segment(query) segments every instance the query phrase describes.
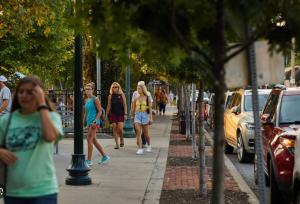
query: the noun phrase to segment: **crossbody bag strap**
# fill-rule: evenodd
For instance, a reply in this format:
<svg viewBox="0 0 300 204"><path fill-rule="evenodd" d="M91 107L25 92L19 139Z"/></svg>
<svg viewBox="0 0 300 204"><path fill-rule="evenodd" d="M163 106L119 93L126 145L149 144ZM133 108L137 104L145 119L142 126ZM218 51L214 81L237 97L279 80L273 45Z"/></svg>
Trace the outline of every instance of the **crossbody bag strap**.
<svg viewBox="0 0 300 204"><path fill-rule="evenodd" d="M12 117L12 113L9 113L9 117L8 122L5 129L3 137L3 143L2 148L6 148L6 140L9 128L9 126L11 122ZM7 179L7 167L3 162L4 167L3 178L4 178L3 181L3 185L4 189L6 187Z"/></svg>

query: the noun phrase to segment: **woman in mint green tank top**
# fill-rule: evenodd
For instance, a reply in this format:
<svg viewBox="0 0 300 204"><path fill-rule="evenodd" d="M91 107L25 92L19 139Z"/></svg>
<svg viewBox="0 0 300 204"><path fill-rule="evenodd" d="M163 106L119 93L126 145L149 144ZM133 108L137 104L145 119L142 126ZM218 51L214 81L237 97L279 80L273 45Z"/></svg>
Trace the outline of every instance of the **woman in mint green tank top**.
<svg viewBox="0 0 300 204"><path fill-rule="evenodd" d="M15 204L19 203L38 204L57 204L57 199L58 187L53 158L53 142L61 135L63 135L61 118L59 114L53 111L49 101L45 98L45 94L42 88L42 82L34 76L22 78L16 88L11 110L11 119L8 113L0 119L0 159L7 165L6 182L6 195L4 199L5 204Z"/></svg>
<svg viewBox="0 0 300 204"><path fill-rule="evenodd" d="M92 158L93 146L95 146L102 156L98 163L101 164L107 163L107 162L110 158L106 154L103 148L99 142L97 140L96 136L96 132L100 127L100 118L102 113L102 109L100 99L93 95L94 87L94 83L90 83L85 86L85 92L87 99L86 97L85 103L84 124L87 126L88 130L87 140L88 146L88 153L86 163L87 165L91 166L93 165Z"/></svg>

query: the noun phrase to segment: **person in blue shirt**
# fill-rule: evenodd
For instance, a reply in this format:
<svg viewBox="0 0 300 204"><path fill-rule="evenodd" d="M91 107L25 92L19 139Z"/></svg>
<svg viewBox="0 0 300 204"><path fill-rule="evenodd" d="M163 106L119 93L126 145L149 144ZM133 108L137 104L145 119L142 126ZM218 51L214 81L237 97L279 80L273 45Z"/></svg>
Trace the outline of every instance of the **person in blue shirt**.
<svg viewBox="0 0 300 204"><path fill-rule="evenodd" d="M107 156L103 148L97 140L96 136L96 132L100 127L101 120L100 119L102 113L102 109L100 99L93 95L94 89L94 83L88 83L85 87L85 94L86 94L84 118L84 123L88 128L87 142L88 144L88 153L86 162L88 166L93 166L92 157L93 148L94 144L95 146L102 156L102 157L98 163L101 164L107 163L110 158L111 157Z"/></svg>

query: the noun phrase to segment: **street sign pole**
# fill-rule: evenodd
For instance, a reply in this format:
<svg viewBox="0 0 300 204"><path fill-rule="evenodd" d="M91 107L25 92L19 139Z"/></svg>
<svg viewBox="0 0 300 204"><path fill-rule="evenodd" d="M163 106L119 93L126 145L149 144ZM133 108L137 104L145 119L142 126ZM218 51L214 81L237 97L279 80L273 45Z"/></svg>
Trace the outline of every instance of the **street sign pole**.
<svg viewBox="0 0 300 204"><path fill-rule="evenodd" d="M262 147L261 128L259 114L259 106L257 85L257 81L256 66L255 51L254 44L251 44L248 49L247 55L248 61L248 65L252 90L252 94L253 114L254 118L255 134L255 146L257 161L258 176L259 194L259 203L261 204L265 204L265 177L263 167L263 160ZM247 32L248 38L251 34L251 29L247 27Z"/></svg>

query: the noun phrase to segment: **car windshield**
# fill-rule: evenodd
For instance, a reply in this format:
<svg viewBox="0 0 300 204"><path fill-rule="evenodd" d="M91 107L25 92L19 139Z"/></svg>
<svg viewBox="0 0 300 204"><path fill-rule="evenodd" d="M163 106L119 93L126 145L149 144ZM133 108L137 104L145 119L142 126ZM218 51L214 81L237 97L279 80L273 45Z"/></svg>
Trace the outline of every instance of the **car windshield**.
<svg viewBox="0 0 300 204"><path fill-rule="evenodd" d="M252 100L252 95L247 95L246 94L244 103L245 105L245 109L246 113L248 111L253 111ZM261 111L264 105L267 98L268 98L269 94L260 94L258 95L259 103L259 111Z"/></svg>
<svg viewBox="0 0 300 204"><path fill-rule="evenodd" d="M300 119L300 95L287 95L282 97L281 108L280 107L279 123L291 123L291 124L295 123L299 123Z"/></svg>

